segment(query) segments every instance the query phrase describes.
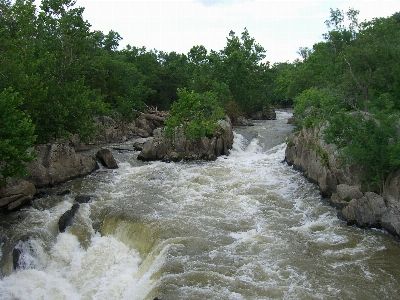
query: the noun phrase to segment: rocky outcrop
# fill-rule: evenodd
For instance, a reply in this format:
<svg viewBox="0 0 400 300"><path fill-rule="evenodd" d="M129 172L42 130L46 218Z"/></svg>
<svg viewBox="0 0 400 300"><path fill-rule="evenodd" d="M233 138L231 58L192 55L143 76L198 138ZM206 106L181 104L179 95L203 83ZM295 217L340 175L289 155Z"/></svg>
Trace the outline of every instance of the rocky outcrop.
<svg viewBox="0 0 400 300"><path fill-rule="evenodd" d="M276 120L276 115L275 108L273 107L268 108L270 109L265 109L261 111L256 112L250 115L250 118L256 120Z"/></svg>
<svg viewBox="0 0 400 300"><path fill-rule="evenodd" d="M54 185L75 178L84 176L92 172L98 168L96 161L92 157L86 156L76 153L74 148L66 144L58 143L46 144L37 146L36 149L38 156L33 163L28 164L27 168L30 175L26 180L32 183L37 187L53 186Z"/></svg>
<svg viewBox="0 0 400 300"><path fill-rule="evenodd" d="M158 111L156 108L148 107L144 113L138 113L139 117L132 122L127 122L117 121L110 117L106 116L96 117L95 120L97 131L96 135L90 143L99 144L123 142L134 137L148 137L153 136L153 131L157 128L163 126L165 120L168 116L168 112L164 111ZM78 137L74 137L72 140L76 149L81 148L85 149L85 145L79 142Z"/></svg>
<svg viewBox="0 0 400 300"><path fill-rule="evenodd" d="M400 236L400 168L396 171L391 173L388 177L385 183L383 195L387 205L388 210L387 214L382 217L382 227L391 233Z"/></svg>
<svg viewBox="0 0 400 300"><path fill-rule="evenodd" d="M142 150L138 156L139 160L147 161L160 160L169 161L192 160L197 160L201 159L208 160L214 160L221 155L227 155L232 147L233 141L233 134L232 127L229 120L221 120L219 123L221 127L220 131L213 137L204 137L193 140L189 140L181 133L177 133L174 138L170 139L164 137L160 131L156 134L154 138L144 143Z"/></svg>
<svg viewBox="0 0 400 300"><path fill-rule="evenodd" d="M352 186L361 186L361 182L363 174L362 169L347 165L343 166L341 161L337 156L337 148L333 145L327 144L323 141L322 136L323 128L311 129L304 127L302 130L294 134L288 144L286 149L285 158L289 165L293 165L297 169L301 170L309 180L319 185L321 192L324 196L329 197L335 192L338 184L346 184Z"/></svg>
<svg viewBox="0 0 400 300"><path fill-rule="evenodd" d="M254 126L254 123L253 123L244 117L242 116L241 116L236 119L236 121L232 124L235 126Z"/></svg>
<svg viewBox="0 0 400 300"><path fill-rule="evenodd" d="M382 218L387 212L387 208L385 203L383 197L380 196L372 192L368 192L361 197L357 199L352 199L347 206L342 209L341 215L348 224L351 225L355 224L359 227L381 228L381 222Z"/></svg>
<svg viewBox="0 0 400 300"><path fill-rule="evenodd" d="M337 148L333 145L325 144L322 138L322 134L323 128L313 129L303 128L302 130L294 134L287 146L285 158L289 165L293 165L296 169L301 170L308 179L318 185L323 196L329 198L331 204L339 210L338 216L344 220L349 224L361 227L367 227L382 228L395 235L400 236L400 170L395 171L388 177L384 186L384 190L381 196L371 192L362 193L360 190L363 176L363 170L358 167L346 165L344 167L337 155Z"/></svg>
<svg viewBox="0 0 400 300"><path fill-rule="evenodd" d="M111 169L117 169L118 167L117 163L110 150L106 149L101 149L96 153L96 157L104 167Z"/></svg>
<svg viewBox="0 0 400 300"><path fill-rule="evenodd" d="M133 136L137 135L137 129L134 123L118 122L112 118L107 116L103 116L95 118L95 122L97 130L97 135L93 138L92 143L97 144L112 143L125 141Z"/></svg>
<svg viewBox="0 0 400 300"><path fill-rule="evenodd" d="M294 124L295 120L296 119L292 116L293 117L288 118L287 123L288 124Z"/></svg>
<svg viewBox="0 0 400 300"><path fill-rule="evenodd" d="M36 193L36 189L33 184L23 179L16 180L18 181L12 180L8 180L3 197L0 197L0 209L11 211L23 206L29 203L33 198Z"/></svg>

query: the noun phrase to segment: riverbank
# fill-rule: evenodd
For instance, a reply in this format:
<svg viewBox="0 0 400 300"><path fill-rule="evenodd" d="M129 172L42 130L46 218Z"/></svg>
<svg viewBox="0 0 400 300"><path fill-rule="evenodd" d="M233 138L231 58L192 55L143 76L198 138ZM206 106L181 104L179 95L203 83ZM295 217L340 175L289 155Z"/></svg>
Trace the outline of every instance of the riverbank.
<svg viewBox="0 0 400 300"><path fill-rule="evenodd" d="M395 172L389 176L384 185L384 189L381 195L367 191L362 189L363 170L354 166L347 165L343 167L337 156L337 150L334 145L326 144L322 138L322 129L312 129L303 127L303 129L295 133L288 144L285 155L285 160L295 168L301 171L312 182L318 185L323 196L327 198L331 204L339 210L338 216L350 225L355 225L362 228L382 228L396 236L400 236L400 171Z"/></svg>
<svg viewBox="0 0 400 300"><path fill-rule="evenodd" d="M4 216L0 221L0 294L2 299L100 299L136 300L160 298L165 299L221 299L221 295L233 299L395 299L399 293L400 270L396 267L400 244L384 231L360 229L348 226L336 217L337 211L321 198L319 190L298 172L284 162L286 144L282 143L291 131L291 125L287 124L288 113L278 112L276 121L255 121L253 127L235 128L234 144L229 156L221 156L216 161L144 162L137 159L138 151L110 149L118 164L118 169L101 169L85 177L69 181L50 190L48 197L34 200L31 206ZM79 195L92 195L88 202L81 203L72 221L62 233L59 229L59 221L66 212L73 209ZM20 250L17 269L13 269L13 249ZM56 195L62 190L69 190L70 194Z"/></svg>

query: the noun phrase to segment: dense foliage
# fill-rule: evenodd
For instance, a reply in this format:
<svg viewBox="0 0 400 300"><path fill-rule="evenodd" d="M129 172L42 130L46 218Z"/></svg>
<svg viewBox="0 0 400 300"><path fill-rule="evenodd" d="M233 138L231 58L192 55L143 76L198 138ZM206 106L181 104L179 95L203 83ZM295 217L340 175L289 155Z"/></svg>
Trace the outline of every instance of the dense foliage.
<svg viewBox="0 0 400 300"><path fill-rule="evenodd" d="M331 10L331 19L325 22L331 30L324 35L325 41L314 45L312 50L304 51L303 62L297 62L286 78L286 96L295 98L295 113L297 117L297 125L311 127L324 125L326 142L337 144L344 163L356 164L365 170L365 183L369 189L380 190L388 174L400 167L400 21L399 14L386 18L379 18L360 23L357 19L358 11L351 9L346 13L339 10Z"/></svg>
<svg viewBox="0 0 400 300"><path fill-rule="evenodd" d="M0 162L0 192L2 187L5 183L4 180L9 177L25 176L25 168L23 163L32 161L35 156L34 152L29 152L25 151L32 145L36 138L34 134L34 126L29 116L23 111L19 109L22 104L22 100L16 92L14 92L10 89L5 89L0 95L0 157L4 158Z"/></svg>
<svg viewBox="0 0 400 300"><path fill-rule="evenodd" d="M224 111L219 105L216 94L210 91L203 93L188 92L186 89L178 89L178 101L173 103L169 112L170 116L165 122L166 124L166 136L171 137L181 129L186 138L191 139L200 138L206 136L213 136L219 128L218 124L218 120L224 118Z"/></svg>
<svg viewBox="0 0 400 300"><path fill-rule="evenodd" d="M253 39L246 28L239 36L231 30L222 51L209 51L202 45L193 46L187 54L172 53L130 46L118 51L119 42L123 38L116 32L91 31L90 24L81 17L85 8L77 7L75 0L42 0L38 8L33 0L0 0L0 40L1 150L0 155L1 179L23 175L23 162L33 159L25 150L37 143L44 143L57 138L67 138L72 134L78 134L82 140L89 140L95 131L93 116L110 115L123 121L132 121L147 104L162 110L171 110L167 131L171 134L174 126L183 127L187 137L193 138L212 134L216 121L224 111L234 120L241 115L247 116L270 106L285 106L294 104L299 126L320 126L321 122L327 122L326 139L338 145L345 162L352 162L367 168L367 180L378 187L388 173L399 166L400 59L400 14L367 22L357 22L358 11L350 9L346 14L338 10L331 10L331 19L326 22L330 29L324 36L326 41L315 44L312 49L300 48L298 52L301 58L293 62L277 63L271 66L266 60L266 50Z"/></svg>
<svg viewBox="0 0 400 300"><path fill-rule="evenodd" d="M22 154L31 146L59 138L67 138L72 134L78 134L82 140L89 140L95 131L93 116L108 115L124 121L132 121L147 104L162 110L173 108L169 125L182 118L176 107L189 108L193 97L200 97L202 113L194 116L191 109L186 112L188 118L199 118L194 121L180 125L189 126L185 132L190 137L210 134L214 125L204 120L215 120L216 116L220 117L222 107L233 117L269 106L266 90L269 83L269 64L261 62L265 57L265 51L249 34L246 28L239 39L232 31L223 50L209 52L202 46L194 46L187 55L173 52L167 53L153 49L149 51L143 47L139 48L128 45L125 49L117 50L122 37L112 29L108 34L90 30L90 24L82 18L84 9L76 5L75 0L42 0L38 7L33 0L0 0L0 91L2 104L10 102L9 114L1 114L2 133L1 178L21 176L23 167L22 163L32 156ZM15 118L20 119L20 123L14 123ZM26 136L23 143L17 141ZM209 109L216 109L210 114Z"/></svg>

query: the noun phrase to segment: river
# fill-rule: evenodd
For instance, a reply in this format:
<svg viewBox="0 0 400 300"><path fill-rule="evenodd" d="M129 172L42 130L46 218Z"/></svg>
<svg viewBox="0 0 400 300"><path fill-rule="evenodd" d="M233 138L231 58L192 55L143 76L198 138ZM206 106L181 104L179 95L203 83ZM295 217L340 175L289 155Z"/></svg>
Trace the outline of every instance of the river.
<svg viewBox="0 0 400 300"><path fill-rule="evenodd" d="M255 127L235 128L234 146L229 156L218 158L215 162L145 163L137 160L138 151L113 151L120 167L115 170L101 169L89 176L68 182L49 191L50 196L33 201L32 206L15 213L1 216L0 227L0 299L151 299L158 297L164 299L398 299L400 294L400 241L380 230L366 230L350 227L336 217L337 212L322 199L316 187L284 162L285 140L292 128L286 122L290 114L279 110L275 121L256 121ZM81 205L72 225L63 233L58 233L58 221L61 215L72 206L75 195L93 195L93 201ZM13 271L12 250L16 246L20 251L19 268ZM56 196L57 191L69 189L73 192L65 196Z"/></svg>

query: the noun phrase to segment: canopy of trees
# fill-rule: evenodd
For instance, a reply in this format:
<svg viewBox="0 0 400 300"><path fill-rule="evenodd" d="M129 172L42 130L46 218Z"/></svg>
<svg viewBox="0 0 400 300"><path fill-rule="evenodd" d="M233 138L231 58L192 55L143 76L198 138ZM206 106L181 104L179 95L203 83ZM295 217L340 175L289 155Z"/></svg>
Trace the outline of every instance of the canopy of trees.
<svg viewBox="0 0 400 300"><path fill-rule="evenodd" d="M324 35L325 41L314 45L312 49L300 48L298 52L302 59L271 65L266 60L266 50L253 39L246 28L239 36L231 30L221 51L208 50L202 45L193 46L187 54L168 53L154 49L150 50L128 45L125 49L117 50L122 37L116 32L91 31L89 22L82 18L83 8L77 6L74 0L44 0L36 7L33 0L0 0L0 121L1 127L0 179L20 176L23 172L23 163L33 158L25 151L31 146L76 134L83 140L89 140L95 131L93 116L110 115L120 120L132 121L147 104L162 110L177 110L178 114L171 124L181 118L193 117L190 111L179 110L188 106L184 102L190 102L205 114L194 116L203 122L191 124L187 132L188 136L208 135L212 127L207 120L221 116L221 109L234 119L241 115L248 115L272 105L281 106L296 104L295 110L299 124L313 126L319 122L329 121L326 138L340 146L343 154L353 162L370 166L370 177L375 183L400 164L399 153L400 66L399 27L400 15L359 23L357 19L358 12L350 9L346 14L338 10L331 10L331 19L326 22L330 30ZM212 114L208 109L216 110Z"/></svg>
<svg viewBox="0 0 400 300"><path fill-rule="evenodd" d="M246 28L239 38L233 31L229 35L224 50L208 52L203 46L195 46L186 54L171 53L128 46L122 50L117 50L122 37L112 29L108 34L98 31L91 31L90 24L81 17L85 8L77 7L75 0L42 0L38 8L33 0L0 0L0 97L2 111L0 123L5 125L1 129L2 149L0 159L1 179L23 175L23 163L32 159L32 155L23 155L30 146L75 134L85 141L89 139L95 131L93 116L110 115L123 121L132 121L146 105L156 106L161 110L168 110L179 99L191 99L197 95L207 100L209 107L214 107L219 111L214 115L220 115L220 107L224 108L233 115L250 113L268 106L267 89L269 82L269 64L262 62L266 51L250 37ZM24 143L19 142L24 136ZM209 101L217 102L211 105Z"/></svg>
<svg viewBox="0 0 400 300"><path fill-rule="evenodd" d="M281 72L281 77L277 77L276 84L281 92L288 98L294 99L298 126L325 127L325 138L327 142L337 144L344 163L352 163L363 167L366 172L365 181L369 189L379 190L388 174L400 166L400 19L399 13L387 18L377 18L370 21L357 22L358 11L351 9L346 13L339 10L331 10L331 19L325 22L330 30L324 35L325 41L314 45L312 49L300 48L303 59Z"/></svg>

